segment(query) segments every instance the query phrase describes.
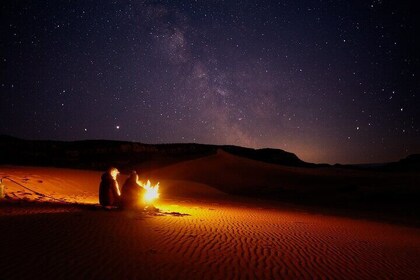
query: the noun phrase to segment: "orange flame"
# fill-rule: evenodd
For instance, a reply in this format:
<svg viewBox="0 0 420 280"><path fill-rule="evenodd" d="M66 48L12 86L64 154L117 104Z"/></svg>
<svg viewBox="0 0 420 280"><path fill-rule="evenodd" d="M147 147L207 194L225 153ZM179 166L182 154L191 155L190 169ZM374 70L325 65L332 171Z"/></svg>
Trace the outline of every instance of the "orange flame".
<svg viewBox="0 0 420 280"><path fill-rule="evenodd" d="M150 180L147 180L147 183L140 182L140 184L146 191L144 197L144 199L146 203L150 203L159 198L160 193L159 192L159 181L156 185L152 186Z"/></svg>

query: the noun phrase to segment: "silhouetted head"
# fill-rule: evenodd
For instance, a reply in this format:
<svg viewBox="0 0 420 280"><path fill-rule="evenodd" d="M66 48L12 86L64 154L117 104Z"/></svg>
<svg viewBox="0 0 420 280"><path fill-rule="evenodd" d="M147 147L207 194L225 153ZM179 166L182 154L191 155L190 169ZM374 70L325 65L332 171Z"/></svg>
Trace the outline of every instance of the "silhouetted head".
<svg viewBox="0 0 420 280"><path fill-rule="evenodd" d="M130 177L129 175L130 179L137 181L138 179L138 175L136 171L134 170L133 170L130 175Z"/></svg>
<svg viewBox="0 0 420 280"><path fill-rule="evenodd" d="M115 181L117 176L120 173L118 169L114 167L110 167L108 170L108 172Z"/></svg>

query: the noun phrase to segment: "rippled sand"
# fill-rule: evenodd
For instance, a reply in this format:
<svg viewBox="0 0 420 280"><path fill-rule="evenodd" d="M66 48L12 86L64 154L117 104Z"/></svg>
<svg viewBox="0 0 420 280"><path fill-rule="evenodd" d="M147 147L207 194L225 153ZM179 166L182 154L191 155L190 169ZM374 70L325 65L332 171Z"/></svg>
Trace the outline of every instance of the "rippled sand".
<svg viewBox="0 0 420 280"><path fill-rule="evenodd" d="M252 202L231 198L220 194L220 199L205 186L198 185L194 188L203 188L211 199L205 196L183 197L163 197L157 206L160 212L126 212L102 209L91 203L70 205L31 203L20 204L8 203L0 206L0 279L379 279L420 279L420 229L356 219L317 214L287 207L280 207L264 201ZM42 180L44 185L51 184L48 169L36 170L0 169L0 171L33 179ZM80 180L93 180L101 173L84 171L73 181L80 187ZM94 191L97 186L75 189L75 194L84 193L87 200L94 199ZM62 169L61 174L50 173L58 182L67 176ZM56 189L56 196L70 199L71 195L59 194Z"/></svg>

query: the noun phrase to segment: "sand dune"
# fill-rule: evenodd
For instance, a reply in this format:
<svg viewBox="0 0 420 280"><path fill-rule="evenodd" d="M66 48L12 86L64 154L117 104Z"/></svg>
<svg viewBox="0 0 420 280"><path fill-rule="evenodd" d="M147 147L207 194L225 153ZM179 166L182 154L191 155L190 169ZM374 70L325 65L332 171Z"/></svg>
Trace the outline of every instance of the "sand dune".
<svg viewBox="0 0 420 280"><path fill-rule="evenodd" d="M356 219L316 214L260 200L255 202L226 196L206 185L171 179L162 181L162 198L156 205L161 211L148 213L113 211L107 211L95 206L100 173L66 169L1 167L0 173L20 180L27 178L26 184L40 192L48 192L54 197L79 203L20 203L0 202L0 239L2 243L0 253L0 279L332 279L420 279L420 229ZM18 192L17 188L6 182L8 192Z"/></svg>
<svg viewBox="0 0 420 280"><path fill-rule="evenodd" d="M395 194L400 193L419 193L420 175L416 173L388 173L327 167L314 168L290 167L267 163L236 156L219 150L217 154L183 162L147 172L146 176L160 179L164 178L190 181L202 183L215 187L224 192L239 194L250 193L262 193L271 194L286 191L291 191L301 194L312 195L316 194L329 195L346 192L360 191L370 193L391 192Z"/></svg>
<svg viewBox="0 0 420 280"><path fill-rule="evenodd" d="M3 180L6 187L6 194L12 198L23 199L34 201L46 201L55 202L52 198L71 202L84 203L97 203L98 200L97 195L101 172L54 168L30 167L9 167L5 166L0 168L0 178L6 176L17 183L11 181L6 178ZM20 184L34 191L23 188ZM46 195L45 196L39 195L36 192Z"/></svg>
<svg viewBox="0 0 420 280"><path fill-rule="evenodd" d="M312 175L317 176L320 172L312 172L311 169L305 168L288 167L266 163L232 155L223 151L219 150L217 154L192 160L186 161L162 168L147 172L147 176L154 178L166 178L184 180L204 183L218 188L223 191L236 193L251 190L260 190L270 188L297 188L303 185L296 181L297 177L301 183L302 178L295 175Z"/></svg>

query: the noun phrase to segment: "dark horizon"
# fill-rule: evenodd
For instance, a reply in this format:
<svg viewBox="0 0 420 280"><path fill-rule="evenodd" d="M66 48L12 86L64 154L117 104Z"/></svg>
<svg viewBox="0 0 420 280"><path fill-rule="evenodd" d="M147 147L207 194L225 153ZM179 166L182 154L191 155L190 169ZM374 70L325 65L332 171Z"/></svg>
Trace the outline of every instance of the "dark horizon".
<svg viewBox="0 0 420 280"><path fill-rule="evenodd" d="M297 158L305 163L312 164L327 164L331 166L338 165L376 165L381 165L391 163L396 163L403 159L405 159L409 156L420 155L415 153L403 158L398 158L390 161L376 162L356 162L352 163L342 162L334 162L330 163L326 162L310 162L305 160L298 154L292 151L277 148L269 147L261 147L257 148L242 146L227 144L220 144L189 142L177 142L155 143L150 143L134 141L123 140L113 139L84 139L68 140L46 139L31 139L2 134L0 137L0 141L3 137L5 138L9 138L26 141L34 141L49 142L47 141L58 142L70 143L77 142L87 142L94 141L131 143L143 145L148 145L152 146L157 145L194 145L213 146L217 146L224 147L229 146L243 148L247 149L262 150L267 149L285 151L283 152L294 154Z"/></svg>
<svg viewBox="0 0 420 280"><path fill-rule="evenodd" d="M354 164L392 162L420 152L419 99L419 56L418 21L413 4L379 1L279 1L247 1L243 2L201 1L187 3L183 1L77 1L7 1L1 3L2 41L0 45L1 82L0 91L0 133L26 139L69 141L99 139L157 144L164 143L206 143L214 145L232 145L254 148L274 148L292 152L306 162Z"/></svg>

